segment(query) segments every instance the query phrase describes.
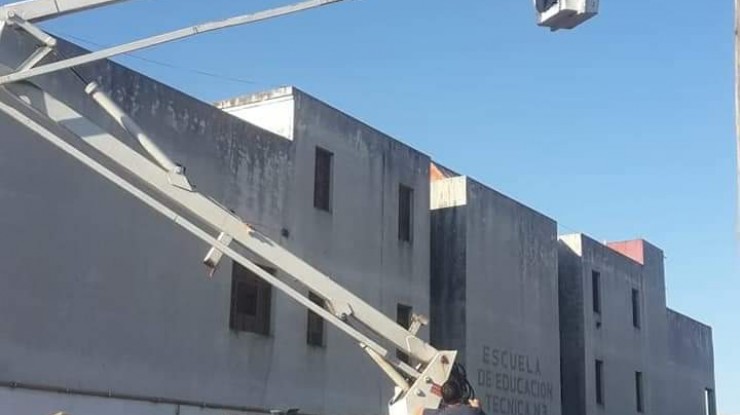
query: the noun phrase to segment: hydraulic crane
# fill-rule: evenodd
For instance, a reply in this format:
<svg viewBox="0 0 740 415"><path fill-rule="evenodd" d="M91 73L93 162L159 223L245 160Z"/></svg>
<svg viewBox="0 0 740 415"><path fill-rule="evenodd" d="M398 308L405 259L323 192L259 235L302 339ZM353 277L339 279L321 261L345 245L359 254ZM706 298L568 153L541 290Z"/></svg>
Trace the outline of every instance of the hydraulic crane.
<svg viewBox="0 0 740 415"><path fill-rule="evenodd" d="M256 230L230 211L199 192L187 178L184 167L168 157L151 137L93 81L82 79L75 67L137 50L215 30L268 19L342 1L338 0L308 0L292 5L198 25L73 57L65 57L55 52L57 40L37 26L37 22L120 2L125 0L27 0L0 7L0 32L4 41L0 45L0 110L67 154L172 221L210 246L202 262L213 271L225 255L240 264L352 337L395 384L395 392L389 404L390 415L408 415L421 408L436 408L440 400L440 387L454 372L456 352L438 350L415 335L426 320L423 316L413 316L411 327L403 327L321 272ZM535 0L539 25L555 30L573 28L598 13L598 0ZM114 132L86 117L77 109L80 105L97 106L140 144L138 150L127 146ZM80 87L66 95L47 91L38 80L51 74ZM255 256L282 272L275 275L268 273L250 259ZM304 294L309 290L323 298L326 306L317 305ZM410 357L410 364L398 359L392 349L400 349Z"/></svg>

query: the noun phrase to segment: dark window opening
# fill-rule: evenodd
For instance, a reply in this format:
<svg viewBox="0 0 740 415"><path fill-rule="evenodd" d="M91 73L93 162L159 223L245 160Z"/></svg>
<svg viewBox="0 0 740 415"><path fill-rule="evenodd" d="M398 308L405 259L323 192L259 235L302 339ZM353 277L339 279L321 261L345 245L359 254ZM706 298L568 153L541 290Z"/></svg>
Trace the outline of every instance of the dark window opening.
<svg viewBox="0 0 740 415"><path fill-rule="evenodd" d="M321 347L325 347L325 324L323 318L316 313L308 309L307 324L307 344L314 346ZM310 301L322 307L325 307L325 300L314 293L310 292L308 297Z"/></svg>
<svg viewBox="0 0 740 415"><path fill-rule="evenodd" d="M601 314L601 278L600 273L596 271L592 271L592 293L593 311L597 314Z"/></svg>
<svg viewBox="0 0 740 415"><path fill-rule="evenodd" d="M403 328L408 330L410 327L412 319L412 308L413 307L401 304L397 304L397 323L403 327ZM401 350L397 350L396 354L398 359L410 365L410 359L408 355Z"/></svg>
<svg viewBox="0 0 740 415"><path fill-rule="evenodd" d="M644 413L644 401L643 380L643 376L642 372L635 372L636 397L636 408L638 413Z"/></svg>
<svg viewBox="0 0 740 415"><path fill-rule="evenodd" d="M314 206L315 208L329 212L331 211L332 197L332 181L333 159L333 153L318 147L317 146L315 156L314 193Z"/></svg>
<svg viewBox="0 0 740 415"><path fill-rule="evenodd" d="M632 315L633 325L636 329L641 327L640 304L640 297L638 289L632 289Z"/></svg>
<svg viewBox="0 0 740 415"><path fill-rule="evenodd" d="M399 240L408 242L412 241L413 219L413 189L404 185L400 185L399 188L398 223L398 234Z"/></svg>
<svg viewBox="0 0 740 415"><path fill-rule="evenodd" d="M270 323L272 289L271 285L263 280L255 274L239 264L234 262L232 268L232 279L229 329L236 331L251 332L264 335L269 335ZM267 272L274 274L275 270L263 267Z"/></svg>
<svg viewBox="0 0 740 415"><path fill-rule="evenodd" d="M604 390L603 367L603 361L599 360L595 360L595 388L596 400L597 404L603 406L604 404Z"/></svg>

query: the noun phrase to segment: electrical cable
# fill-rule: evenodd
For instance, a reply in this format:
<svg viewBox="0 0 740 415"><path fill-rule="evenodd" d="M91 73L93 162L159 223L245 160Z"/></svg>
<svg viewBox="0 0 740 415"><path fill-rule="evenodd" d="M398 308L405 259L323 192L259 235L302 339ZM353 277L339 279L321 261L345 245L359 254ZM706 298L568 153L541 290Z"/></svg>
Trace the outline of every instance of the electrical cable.
<svg viewBox="0 0 740 415"><path fill-rule="evenodd" d="M218 79L251 85L262 84L266 84L257 81L235 77L225 75L206 71L195 68L180 66L138 55L134 53L126 53L122 55L149 63L172 69L174 69L193 73L197 75L205 76ZM61 32L56 32L55 36L67 38L88 44L94 46L104 48L111 47L108 45L99 43L77 36Z"/></svg>

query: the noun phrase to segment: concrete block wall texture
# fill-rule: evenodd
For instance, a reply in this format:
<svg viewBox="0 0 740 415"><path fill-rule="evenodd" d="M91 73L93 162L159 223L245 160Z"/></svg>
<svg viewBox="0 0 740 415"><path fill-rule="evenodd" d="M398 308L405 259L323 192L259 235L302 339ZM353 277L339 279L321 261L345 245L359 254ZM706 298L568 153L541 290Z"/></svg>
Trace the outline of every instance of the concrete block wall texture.
<svg viewBox="0 0 740 415"><path fill-rule="evenodd" d="M392 389L389 382L353 342L332 328L328 328L326 349L306 346L306 310L279 293L273 296L270 336L229 331L231 267L224 263L211 280L200 262L208 247L46 143L13 120L0 115L3 139L0 143L0 257L5 265L0 276L0 314L13 317L0 319L0 381L260 408L300 407L305 413L375 414L384 412ZM177 161L186 166L189 178L202 191L393 317L400 301L428 315L429 233L428 157L298 91L292 91L296 114L293 141L244 121L112 62L103 62L78 69L85 81L96 80ZM133 146L132 140L83 94L84 83L70 72L59 72L32 81ZM334 204L331 214L313 209L313 155L316 144L334 152ZM414 188L413 243L397 240L398 183ZM34 47L14 31L3 32L0 62L11 67ZM66 57L80 52L74 44L59 44Z"/></svg>
<svg viewBox="0 0 740 415"><path fill-rule="evenodd" d="M697 408L702 408L705 388L713 388L712 357L706 350L711 350L711 333L698 326L680 327L665 304L665 282L662 251L644 241L630 241L604 245L584 235L578 234L560 237L559 258L560 315L564 412L576 414L615 414L638 413L638 389L635 372L642 372L642 412L657 414L693 414ZM596 360L603 362L602 403L597 402ZM690 380L681 381L674 375L676 364L692 366L692 370L682 371ZM702 347L690 347L675 351L677 337L683 337L691 344L698 342ZM633 297L637 294L637 328L633 321ZM594 302L600 302L600 307L594 307ZM595 292L594 285L600 286Z"/></svg>
<svg viewBox="0 0 740 415"><path fill-rule="evenodd" d="M470 379L489 414L561 414L559 333L558 326L557 245L556 226L553 220L465 176L460 176L432 181L432 342L441 347L451 347L459 350Z"/></svg>

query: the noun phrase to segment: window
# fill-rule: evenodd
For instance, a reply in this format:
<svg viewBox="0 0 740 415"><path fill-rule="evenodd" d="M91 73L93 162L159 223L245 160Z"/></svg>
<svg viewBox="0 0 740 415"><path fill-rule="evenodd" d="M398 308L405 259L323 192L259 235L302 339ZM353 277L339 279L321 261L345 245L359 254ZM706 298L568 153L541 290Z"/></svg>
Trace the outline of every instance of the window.
<svg viewBox="0 0 740 415"><path fill-rule="evenodd" d="M333 153L321 148L317 147L315 155L314 194L314 206L315 208L329 212L331 211L332 197L332 181L333 159Z"/></svg>
<svg viewBox="0 0 740 415"><path fill-rule="evenodd" d="M603 368L603 361L599 360L595 360L595 388L596 400L597 404L603 406L604 404L604 391Z"/></svg>
<svg viewBox="0 0 740 415"><path fill-rule="evenodd" d="M593 311L597 314L601 314L601 280L600 273L596 271L592 271L592 293Z"/></svg>
<svg viewBox="0 0 740 415"><path fill-rule="evenodd" d="M413 307L401 304L397 304L397 323L407 330L410 327L412 318L412 308ZM405 353L397 349L397 355L398 359L408 364L410 360L409 356Z"/></svg>
<svg viewBox="0 0 740 415"><path fill-rule="evenodd" d="M324 320L319 315L308 309L307 324L307 344L314 346L323 347L325 346L325 327ZM325 307L325 300L312 292L309 292L309 300L322 307Z"/></svg>
<svg viewBox="0 0 740 415"><path fill-rule="evenodd" d="M640 314L640 297L638 289L632 289L632 317L633 325L636 329L641 327Z"/></svg>
<svg viewBox="0 0 740 415"><path fill-rule="evenodd" d="M231 330L257 333L269 336L271 307L271 286L255 274L234 261L232 270L231 304L229 326ZM268 273L275 274L274 270L263 267Z"/></svg>
<svg viewBox="0 0 740 415"><path fill-rule="evenodd" d="M404 185L400 185L399 188L398 223L398 240L410 242L412 241L413 218L413 189Z"/></svg>
<svg viewBox="0 0 740 415"><path fill-rule="evenodd" d="M636 399L636 408L638 413L644 413L644 401L643 380L643 376L642 372L635 372Z"/></svg>
<svg viewBox="0 0 740 415"><path fill-rule="evenodd" d="M716 415L716 405L714 391L715 390L707 388L705 391L705 415Z"/></svg>

